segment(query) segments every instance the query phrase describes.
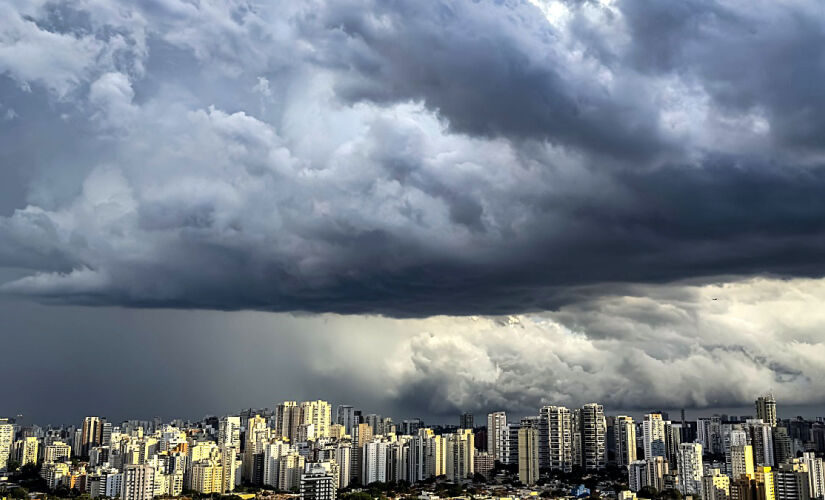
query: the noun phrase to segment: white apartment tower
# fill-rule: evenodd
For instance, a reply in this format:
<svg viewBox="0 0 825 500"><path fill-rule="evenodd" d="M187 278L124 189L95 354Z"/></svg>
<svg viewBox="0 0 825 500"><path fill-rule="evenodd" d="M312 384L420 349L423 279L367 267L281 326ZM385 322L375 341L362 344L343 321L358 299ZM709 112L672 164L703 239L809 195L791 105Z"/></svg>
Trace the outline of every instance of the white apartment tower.
<svg viewBox="0 0 825 500"><path fill-rule="evenodd" d="M679 489L683 495L701 495L702 489L703 462L702 459L702 445L698 443L680 443L677 457L678 465Z"/></svg>
<svg viewBox="0 0 825 500"><path fill-rule="evenodd" d="M492 454L495 460L502 462L504 461L504 452L505 442L507 438L507 421L505 412L500 411L488 414L487 421L487 430L488 452Z"/></svg>
<svg viewBox="0 0 825 500"><path fill-rule="evenodd" d="M661 414L653 413L644 416L643 427L643 441L644 455L645 459L657 456L666 457L666 435L665 424Z"/></svg>
<svg viewBox="0 0 825 500"><path fill-rule="evenodd" d="M627 467L633 462L637 460L636 431L635 425L632 417L619 415L615 418L614 427L616 461L619 466Z"/></svg>

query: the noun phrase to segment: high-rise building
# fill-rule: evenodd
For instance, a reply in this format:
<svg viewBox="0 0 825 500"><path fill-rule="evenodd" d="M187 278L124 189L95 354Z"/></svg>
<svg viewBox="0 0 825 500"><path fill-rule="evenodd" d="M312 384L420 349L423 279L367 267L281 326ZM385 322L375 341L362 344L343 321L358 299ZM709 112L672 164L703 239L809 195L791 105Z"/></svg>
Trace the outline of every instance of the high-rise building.
<svg viewBox="0 0 825 500"><path fill-rule="evenodd" d="M748 419L746 422L746 429L749 434L749 442L753 445L754 463L758 466L765 466L769 467L775 465L773 438L773 427L768 423L763 422L761 419Z"/></svg>
<svg viewBox="0 0 825 500"><path fill-rule="evenodd" d="M765 466L757 466L755 470L756 500L776 500L774 476L771 470L771 467Z"/></svg>
<svg viewBox="0 0 825 500"><path fill-rule="evenodd" d="M573 434L572 415L568 408L560 406L545 406L540 409L540 447L539 454L541 467L546 467L552 470L571 472L573 464Z"/></svg>
<svg viewBox="0 0 825 500"><path fill-rule="evenodd" d="M471 429L463 429L446 436L446 475L448 480L455 482L472 476L474 472L474 460L475 454L474 435Z"/></svg>
<svg viewBox="0 0 825 500"><path fill-rule="evenodd" d="M662 418L662 414L655 413L644 415L643 428L643 446L645 459L657 456L666 457L666 439L665 422Z"/></svg>
<svg viewBox="0 0 825 500"><path fill-rule="evenodd" d="M518 432L522 426L521 423L508 423L506 427L505 440L502 447L501 454L501 463L507 465L516 465L518 462Z"/></svg>
<svg viewBox="0 0 825 500"><path fill-rule="evenodd" d="M474 461L474 473L482 475L489 480L494 469L494 458L487 452L481 452L476 450Z"/></svg>
<svg viewBox="0 0 825 500"><path fill-rule="evenodd" d="M731 467L731 479L737 479L743 476L753 477L755 472L753 458L753 448L749 445L735 445L730 447Z"/></svg>
<svg viewBox="0 0 825 500"><path fill-rule="evenodd" d="M773 427L774 460L776 464L781 464L795 457L795 455L792 450L792 442L787 428L783 427Z"/></svg>
<svg viewBox="0 0 825 500"><path fill-rule="evenodd" d="M683 495L700 495L702 491L702 477L703 473L702 450L702 445L698 443L683 443L679 445L678 460L678 467L679 489Z"/></svg>
<svg viewBox="0 0 825 500"><path fill-rule="evenodd" d="M821 458L817 458L814 452L803 452L802 460L805 464L809 477L809 489L811 498L821 498L825 497L825 470L823 467L823 461Z"/></svg>
<svg viewBox="0 0 825 500"><path fill-rule="evenodd" d="M724 453L722 426L721 418L718 416L702 417L697 420L697 441L702 445L704 450L709 453Z"/></svg>
<svg viewBox="0 0 825 500"><path fill-rule="evenodd" d="M603 406L595 403L590 403L583 406L580 411L580 423L582 460L581 461L585 470L601 470L605 468L607 462L606 441L606 422L603 410Z"/></svg>
<svg viewBox="0 0 825 500"><path fill-rule="evenodd" d="M82 456L88 456L91 448L96 446L100 446L102 442L102 420L100 417L92 416L84 417L81 433L81 445L80 449Z"/></svg>
<svg viewBox="0 0 825 500"><path fill-rule="evenodd" d="M223 446L224 445L240 449L241 445L240 431L241 431L240 416L228 416L221 419L219 424L218 445Z"/></svg>
<svg viewBox="0 0 825 500"><path fill-rule="evenodd" d="M538 454L539 442L539 429L530 427L521 427L518 432L518 468L519 480L526 485L532 485L537 482L539 475L539 458Z"/></svg>
<svg viewBox="0 0 825 500"><path fill-rule="evenodd" d="M400 428L401 434L411 436L417 434L418 430L424 427L424 422L419 418L414 418L412 419L406 419L402 420Z"/></svg>
<svg viewBox="0 0 825 500"><path fill-rule="evenodd" d="M382 419L381 415L375 414L368 414L364 416L364 422L371 427L373 435L382 435L383 431L381 423L382 423Z"/></svg>
<svg viewBox="0 0 825 500"><path fill-rule="evenodd" d="M348 487L350 483L350 476L352 456L352 444L348 441L343 441L335 444L334 459L339 468L338 480L338 484L337 486L339 489Z"/></svg>
<svg viewBox="0 0 825 500"><path fill-rule="evenodd" d="M292 449L288 441L284 440L282 437L271 441L264 446L264 461L263 484L279 489L280 467L280 461L282 457L290 453Z"/></svg>
<svg viewBox="0 0 825 500"><path fill-rule="evenodd" d="M35 465L38 463L39 449L39 440L35 437L26 437L14 444L18 447L17 458L21 466L29 464Z"/></svg>
<svg viewBox="0 0 825 500"><path fill-rule="evenodd" d="M278 483L281 490L292 491L299 490L301 476L304 470L305 464L305 457L294 451L283 456L279 462L279 476Z"/></svg>
<svg viewBox="0 0 825 500"><path fill-rule="evenodd" d="M802 460L794 459L792 461L781 464L774 470L774 485L776 493L776 500L811 500L810 489L809 474L805 464Z"/></svg>
<svg viewBox="0 0 825 500"><path fill-rule="evenodd" d="M301 475L300 484L300 500L335 500L337 488L334 475L332 471L330 461L323 463L310 463L306 464L304 473Z"/></svg>
<svg viewBox="0 0 825 500"><path fill-rule="evenodd" d="M463 412L460 417L459 426L462 429L474 429L474 418L472 413L468 412Z"/></svg>
<svg viewBox="0 0 825 500"><path fill-rule="evenodd" d="M343 426L346 434L352 436L354 426L359 423L356 418L354 406L349 405L338 405L336 413L336 423Z"/></svg>
<svg viewBox="0 0 825 500"><path fill-rule="evenodd" d="M362 481L362 477L364 446L373 439L372 429L367 423L360 423L353 428L352 445L351 478L353 480ZM362 482L361 484L366 484Z"/></svg>
<svg viewBox="0 0 825 500"><path fill-rule="evenodd" d="M389 443L378 438L374 439L364 444L362 448L362 472L361 483L366 486L374 482L387 482L387 464L386 462ZM368 424L359 424L365 426Z"/></svg>
<svg viewBox="0 0 825 500"><path fill-rule="evenodd" d="M636 493L647 485L646 462L645 460L637 460L628 464L628 486L630 491Z"/></svg>
<svg viewBox="0 0 825 500"><path fill-rule="evenodd" d="M703 476L701 480L702 486L702 500L729 500L730 496L730 478L726 475L722 474L718 468L712 470L710 474Z"/></svg>
<svg viewBox="0 0 825 500"><path fill-rule="evenodd" d="M0 471L6 471L8 460L11 458L11 454L14 436L14 428L8 419L0 419Z"/></svg>
<svg viewBox="0 0 825 500"><path fill-rule="evenodd" d="M296 401L285 401L277 406L275 414L275 430L277 435L291 441L289 442L295 442L297 435L298 426L302 423L301 416L301 408Z"/></svg>
<svg viewBox="0 0 825 500"><path fill-rule="evenodd" d="M645 470L646 472L646 484L653 487L658 491L663 491L666 487L666 478L669 476L671 469L668 462L665 457L659 456L655 456L645 460L646 464Z"/></svg>
<svg viewBox="0 0 825 500"><path fill-rule="evenodd" d="M766 394L768 395L758 397L755 403L757 418L761 420L772 427L776 427L777 421L776 400L772 394Z"/></svg>
<svg viewBox="0 0 825 500"><path fill-rule="evenodd" d="M670 465L671 469L675 468L677 465L677 458L679 446L681 443L681 433L679 428L679 424L675 424L670 421L664 421L665 429L665 441L666 457Z"/></svg>
<svg viewBox="0 0 825 500"><path fill-rule="evenodd" d="M122 479L122 483L121 500L151 500L154 495L154 466L148 465L128 465L124 467Z"/></svg>
<svg viewBox="0 0 825 500"><path fill-rule="evenodd" d="M637 460L636 432L634 423L632 417L626 416L617 416L614 420L613 430L615 442L616 463L620 466L627 467L633 462Z"/></svg>
<svg viewBox="0 0 825 500"><path fill-rule="evenodd" d="M71 455L71 447L66 443L59 441L55 441L44 447L44 463L62 462L68 460Z"/></svg>
<svg viewBox="0 0 825 500"><path fill-rule="evenodd" d="M507 421L505 412L500 411L488 414L487 421L487 434L488 444L487 451L493 455L495 460L502 462L504 461L504 448L507 437Z"/></svg>
<svg viewBox="0 0 825 500"><path fill-rule="evenodd" d="M258 485L263 484L264 468L264 449L269 440L270 432L266 418L257 414L248 418L245 435L245 443L242 462L243 470L243 478L252 483Z"/></svg>

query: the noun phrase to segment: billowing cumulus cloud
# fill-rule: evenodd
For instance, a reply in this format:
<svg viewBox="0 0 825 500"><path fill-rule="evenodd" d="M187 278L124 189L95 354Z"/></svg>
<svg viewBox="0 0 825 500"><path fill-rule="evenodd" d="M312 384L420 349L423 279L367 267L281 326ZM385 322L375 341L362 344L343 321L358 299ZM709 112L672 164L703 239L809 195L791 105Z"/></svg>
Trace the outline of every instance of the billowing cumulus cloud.
<svg viewBox="0 0 825 500"><path fill-rule="evenodd" d="M0 33L0 109L14 109L13 119L0 121L5 201L0 208L0 266L24 270L26 275L4 282L1 291L52 303L383 314L388 316L495 315L583 307L604 294L588 287L602 283L660 283L725 275L820 276L823 263L825 219L822 119L825 103L818 85L825 70L817 2L773 3L695 1L666 4L633 1L375 2L325 1L268 3L86 0L51 2L4 1Z"/></svg>
<svg viewBox="0 0 825 500"><path fill-rule="evenodd" d="M454 415L464 409L487 411L502 408L525 414L534 413L542 404L580 405L594 400L604 403L608 408L640 411L656 408L708 408L750 406L755 396L769 389L780 395L783 405L809 405L825 401L825 395L818 382L825 375L821 361L825 348L821 332L825 321L819 305L825 296L825 281L808 279L782 280L755 279L741 282L706 285L654 285L636 286L569 306L552 313L491 318L431 318L415 326L421 332L401 339L395 350L385 354L386 367L380 382L366 378L362 383L379 391L389 385L397 405L414 413L417 408L433 414ZM332 358L324 361L345 370L341 360Z"/></svg>

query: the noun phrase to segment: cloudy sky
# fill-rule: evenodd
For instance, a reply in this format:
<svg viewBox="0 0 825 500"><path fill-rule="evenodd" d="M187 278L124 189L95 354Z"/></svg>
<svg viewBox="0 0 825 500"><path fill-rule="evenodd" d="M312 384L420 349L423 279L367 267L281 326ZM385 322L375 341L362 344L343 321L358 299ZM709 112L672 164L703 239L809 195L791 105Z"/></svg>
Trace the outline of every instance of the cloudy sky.
<svg viewBox="0 0 825 500"><path fill-rule="evenodd" d="M458 411L500 409L528 415L540 405L603 402L611 411L685 407L697 411L748 406L759 393L772 389L785 408L809 408L814 415L825 403L825 310L825 6L820 0L643 1L639 0L316 0L296 1L123 0L0 0L0 340L2 344L0 415L22 413L42 422L64 422L95 412L112 418L216 414L286 399L323 398L390 415L452 421Z"/></svg>

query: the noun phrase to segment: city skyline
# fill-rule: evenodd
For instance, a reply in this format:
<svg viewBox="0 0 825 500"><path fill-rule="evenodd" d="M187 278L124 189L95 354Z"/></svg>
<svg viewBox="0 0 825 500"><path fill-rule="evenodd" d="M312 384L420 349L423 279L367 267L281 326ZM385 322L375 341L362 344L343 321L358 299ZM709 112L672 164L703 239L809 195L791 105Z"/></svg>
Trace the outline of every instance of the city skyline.
<svg viewBox="0 0 825 500"><path fill-rule="evenodd" d="M630 416L612 414L596 401L572 408L547 404L520 419L503 411L488 413L477 426L472 414L464 411L451 426L433 426L417 418L395 420L348 405L334 406L325 400L284 401L268 409L248 409L222 416L209 416L196 421L126 420L118 424L98 415L85 415L80 425L43 428L0 416L0 492L18 498L33 495L104 497L137 500L195 495L237 495L247 499L283 495L302 500L331 500L352 495L373 496L447 491L458 494L564 498L605 497L620 500L655 497L698 498L705 500L809 500L825 498L825 416L812 420L780 418L781 399L769 392L754 398L751 415L688 418L684 410L673 416L654 410L635 420Z"/></svg>

